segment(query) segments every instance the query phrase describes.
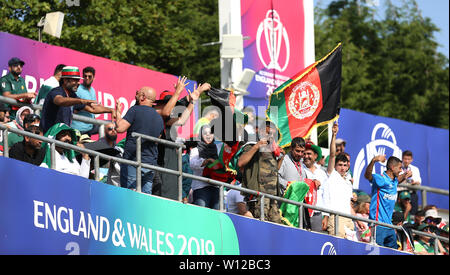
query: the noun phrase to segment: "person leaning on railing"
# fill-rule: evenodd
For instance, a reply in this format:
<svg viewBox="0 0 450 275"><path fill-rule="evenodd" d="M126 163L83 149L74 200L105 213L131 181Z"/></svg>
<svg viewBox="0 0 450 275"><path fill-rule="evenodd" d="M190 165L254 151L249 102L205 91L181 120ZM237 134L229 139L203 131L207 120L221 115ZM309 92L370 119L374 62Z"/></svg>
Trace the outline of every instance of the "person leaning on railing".
<svg viewBox="0 0 450 275"><path fill-rule="evenodd" d="M42 141L38 139L26 136L24 136L23 141L15 143L9 150L9 157L15 159L29 163L39 166L44 159L46 153L45 149L41 147ZM25 126L25 131L42 136L43 136L43 132L38 123L36 124L32 124L26 127Z"/></svg>
<svg viewBox="0 0 450 275"><path fill-rule="evenodd" d="M90 162L91 160L88 154L82 153L82 157L81 164L77 162L75 150L63 148L57 145L55 146L54 159L55 163L52 163L51 150L51 144L45 143L43 148L45 149L46 153L43 161L40 167L52 168L53 166L55 170L69 174L81 176L85 178L89 178L90 166ZM46 132L45 136L49 138L84 148L84 145L78 142L75 130L63 123L59 123L54 125Z"/></svg>
<svg viewBox="0 0 450 275"><path fill-rule="evenodd" d="M120 101L116 101L116 118L117 116L116 127L117 133L127 132L125 145L124 149L123 158L127 160L137 161L137 157L136 148L137 138L132 136L133 132L158 138L160 138L164 127L162 118L153 107L156 97L156 91L150 87L142 87L136 94L136 104L129 109L123 118L120 117L121 109ZM121 164L120 169L120 181L122 187L130 189L137 189L137 168L131 165ZM153 142L143 140L141 148L141 162L153 165L157 165L158 150L157 145ZM146 168L141 168L141 190L143 193L152 194L152 189L154 174L153 170Z"/></svg>
<svg viewBox="0 0 450 275"><path fill-rule="evenodd" d="M365 178L372 183L372 196L370 210L370 219L382 222L388 224L392 224L392 217L397 196L397 185L406 177L411 177L411 172L409 171L400 175L402 171L401 166L401 160L393 156L389 157L386 166L387 170L381 174L372 174L373 168L376 162L384 163L386 160L386 155L378 155L373 158L367 167L364 174ZM376 225L375 234L376 243L380 245L397 249L396 236L395 230L391 228Z"/></svg>

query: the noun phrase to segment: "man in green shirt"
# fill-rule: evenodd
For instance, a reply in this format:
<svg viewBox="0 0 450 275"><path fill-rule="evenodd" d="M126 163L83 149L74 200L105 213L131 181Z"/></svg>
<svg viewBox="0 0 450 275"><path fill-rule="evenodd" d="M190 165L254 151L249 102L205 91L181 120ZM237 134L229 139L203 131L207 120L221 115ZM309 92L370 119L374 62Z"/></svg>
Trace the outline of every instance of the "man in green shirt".
<svg viewBox="0 0 450 275"><path fill-rule="evenodd" d="M35 93L28 93L27 90L25 80L19 75L22 73L22 69L25 63L17 57L12 57L8 62L9 73L0 79L0 95L10 98L14 99L20 102L31 103L31 100L35 97ZM15 119L16 112L19 107L12 105L10 115L11 120Z"/></svg>
<svg viewBox="0 0 450 275"><path fill-rule="evenodd" d="M409 223L413 222L410 212L412 208L411 201L411 196L409 192L405 190L405 191L400 192L399 196L398 194L398 199L394 207L394 211L401 212L404 216L404 220Z"/></svg>
<svg viewBox="0 0 450 275"><path fill-rule="evenodd" d="M433 255L435 254L439 255L443 255L445 254L445 250L440 241L441 240L436 240L437 242L438 250L436 254L435 252L434 238L432 241L431 237L420 235L417 240L414 241L414 246L415 254L422 255ZM434 235L436 230L436 226L431 226L427 224L422 224L418 227L417 231L422 231L426 233Z"/></svg>

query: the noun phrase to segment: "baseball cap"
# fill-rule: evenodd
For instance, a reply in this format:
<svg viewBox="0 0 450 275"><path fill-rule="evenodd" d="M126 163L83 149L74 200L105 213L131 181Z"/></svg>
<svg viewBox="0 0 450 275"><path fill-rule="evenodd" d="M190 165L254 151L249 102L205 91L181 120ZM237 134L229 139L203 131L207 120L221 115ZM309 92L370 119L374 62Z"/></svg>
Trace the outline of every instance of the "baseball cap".
<svg viewBox="0 0 450 275"><path fill-rule="evenodd" d="M365 193L360 193L362 194L359 194L357 199L358 203L370 203L371 201L371 200L370 196Z"/></svg>
<svg viewBox="0 0 450 275"><path fill-rule="evenodd" d="M419 231L425 231L423 230L429 227L431 226L425 223L423 223L421 224L417 227L418 232Z"/></svg>
<svg viewBox="0 0 450 275"><path fill-rule="evenodd" d="M346 141L344 139L338 138L337 140L336 138L335 144L340 145L338 144L342 144L346 145Z"/></svg>
<svg viewBox="0 0 450 275"><path fill-rule="evenodd" d="M411 196L409 192L408 191L404 191L400 193L399 198L402 199L411 199Z"/></svg>
<svg viewBox="0 0 450 275"><path fill-rule="evenodd" d="M156 104L161 104L166 103L170 100L174 93L175 92L167 91L163 91L160 95L158 100L155 101Z"/></svg>
<svg viewBox="0 0 450 275"><path fill-rule="evenodd" d="M8 62L8 66L12 66L14 65L21 64L22 66L26 63L20 59L16 57L11 58Z"/></svg>

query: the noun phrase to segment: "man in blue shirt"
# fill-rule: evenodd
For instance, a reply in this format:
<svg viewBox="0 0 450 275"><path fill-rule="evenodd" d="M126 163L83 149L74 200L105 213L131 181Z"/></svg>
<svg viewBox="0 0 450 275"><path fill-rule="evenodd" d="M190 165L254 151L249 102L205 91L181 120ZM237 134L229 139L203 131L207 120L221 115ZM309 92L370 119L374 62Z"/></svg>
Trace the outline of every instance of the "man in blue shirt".
<svg viewBox="0 0 450 275"><path fill-rule="evenodd" d="M54 125L57 123L63 123L71 126L73 110L85 110L92 113L115 113L115 109L108 108L98 104L96 101L78 98L76 92L79 85L80 73L77 67L67 66L62 69L62 75L60 81L60 86L53 89L48 93L45 99L42 110L40 125L44 132L44 133Z"/></svg>
<svg viewBox="0 0 450 275"><path fill-rule="evenodd" d="M144 87L136 92L136 104L130 108L122 119L120 117L119 101L116 102L117 119L116 124L117 133L127 132L123 158L127 160L136 161L136 143L137 139L131 135L134 132L158 138L160 137L164 129L163 119L153 106L156 99L156 91L152 88L148 87ZM157 166L158 148L156 143L142 139L141 156L141 162ZM136 189L136 167L131 165L121 164L120 173L120 181L122 187L130 189ZM141 168L141 190L143 193L152 194L152 190L154 171L146 168Z"/></svg>
<svg viewBox="0 0 450 275"><path fill-rule="evenodd" d="M402 163L401 160L396 157L392 156L387 160L387 170L381 174L372 174L373 168L376 162L386 162L386 155L379 155L374 157L367 167L364 175L372 184L372 194L369 217L371 219L388 224L392 224L392 216L397 198L397 188L398 182L403 180L408 174L399 175L402 171L401 167ZM376 226L375 236L377 245L379 245L396 249L398 248L395 229L381 226Z"/></svg>
<svg viewBox="0 0 450 275"><path fill-rule="evenodd" d="M97 101L96 96L96 92L92 85L95 78L95 68L88 66L83 69L82 74L83 78L83 82L78 87L76 94L79 98ZM88 123L83 122L74 120L72 123L71 127L80 131L82 135L87 134L90 136L98 133L99 126ZM95 119L95 115L89 112L82 110L78 111L75 111L76 114Z"/></svg>

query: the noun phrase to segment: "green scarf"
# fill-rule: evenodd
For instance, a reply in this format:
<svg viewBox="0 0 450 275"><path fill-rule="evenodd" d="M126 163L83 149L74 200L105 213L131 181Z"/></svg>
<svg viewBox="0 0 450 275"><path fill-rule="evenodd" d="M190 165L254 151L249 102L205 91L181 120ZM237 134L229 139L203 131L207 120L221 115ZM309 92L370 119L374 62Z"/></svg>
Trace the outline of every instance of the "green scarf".
<svg viewBox="0 0 450 275"><path fill-rule="evenodd" d="M51 139L55 139L59 132L66 130L70 130L72 139L72 144L75 145L77 144L77 137L76 132L74 129L63 123L58 123L54 125L45 133L45 135L44 136ZM49 143L44 142L42 146L45 149L46 153L43 161L50 169L51 165L51 147ZM64 155L68 158L71 163L75 157L75 151L73 150L65 150Z"/></svg>

